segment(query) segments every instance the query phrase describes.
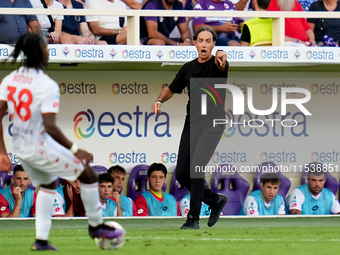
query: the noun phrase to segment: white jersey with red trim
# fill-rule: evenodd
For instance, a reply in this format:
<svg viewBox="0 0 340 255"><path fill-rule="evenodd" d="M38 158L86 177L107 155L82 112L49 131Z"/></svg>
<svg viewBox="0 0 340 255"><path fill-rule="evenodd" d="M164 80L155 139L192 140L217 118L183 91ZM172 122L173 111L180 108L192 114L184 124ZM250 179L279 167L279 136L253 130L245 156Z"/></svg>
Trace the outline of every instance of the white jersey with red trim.
<svg viewBox="0 0 340 255"><path fill-rule="evenodd" d="M42 115L44 113L58 113L59 107L60 94L58 84L42 71L32 68L20 67L19 69L14 71L3 79L0 88L0 100L7 102L9 113L13 122L13 126L12 130L13 136L13 151L20 159L28 159L39 153L37 145L44 143L46 136Z"/></svg>

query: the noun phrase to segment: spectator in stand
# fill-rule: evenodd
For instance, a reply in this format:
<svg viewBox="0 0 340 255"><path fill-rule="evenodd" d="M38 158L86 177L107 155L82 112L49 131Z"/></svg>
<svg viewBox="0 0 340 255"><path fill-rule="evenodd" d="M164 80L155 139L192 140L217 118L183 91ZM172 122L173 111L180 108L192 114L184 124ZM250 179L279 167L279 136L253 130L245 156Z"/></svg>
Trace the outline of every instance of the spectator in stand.
<svg viewBox="0 0 340 255"><path fill-rule="evenodd" d="M312 45L315 46L315 38L314 33L310 27L310 26L305 18L285 18L285 36L286 46L308 46ZM301 5L295 0L272 0L268 8L268 11L303 11Z"/></svg>
<svg viewBox="0 0 340 255"><path fill-rule="evenodd" d="M94 36L89 29L86 20L84 16L72 16L68 15L64 17L62 24L62 32L60 38L60 43L65 44L98 44L105 45L108 44L104 41L100 41L96 40ZM64 5L64 8L69 9L82 9L84 8L82 4L75 0L59 0L60 3Z"/></svg>
<svg viewBox="0 0 340 255"><path fill-rule="evenodd" d="M141 9L143 5L146 1L142 0L134 1L136 0L122 0L122 2L124 2L126 6L127 9Z"/></svg>
<svg viewBox="0 0 340 255"><path fill-rule="evenodd" d="M311 28L315 35L315 40L318 45L323 44L323 39L325 35L332 37L335 42L339 45L340 37L340 19L332 18L308 18L307 20ZM340 11L340 6L338 0L319 0L311 4L309 11L326 11L331 12L336 11Z"/></svg>
<svg viewBox="0 0 340 255"><path fill-rule="evenodd" d="M140 17L140 39L142 44L145 45L191 45L192 43L191 34L188 28L185 17ZM182 2L175 0L149 0L143 5L142 9L157 10L182 10ZM169 35L173 30L177 25L180 32L181 38L175 39L174 38L170 39Z"/></svg>
<svg viewBox="0 0 340 255"><path fill-rule="evenodd" d="M37 195L33 190L27 188L30 183L30 180L27 174L24 170L21 165L16 165L13 171L13 176L11 180L13 184L4 188L0 190L0 217L11 218L25 217L29 217L30 213L35 216L36 199Z"/></svg>
<svg viewBox="0 0 340 255"><path fill-rule="evenodd" d="M123 216L131 217L132 216L137 216L137 212L135 203L134 202L131 198L124 196L120 194L123 188L125 179L126 171L124 168L118 165L117 165L110 167L107 172L107 173L111 175L114 180L113 187L113 191L111 196L114 201L116 202L118 210L120 208L121 208Z"/></svg>
<svg viewBox="0 0 340 255"><path fill-rule="evenodd" d="M121 209L122 208L118 208L116 203L111 199L110 200L110 196L113 190L113 186L114 180L109 173L103 173L98 175L99 190L100 200L103 213L103 217L123 216Z"/></svg>
<svg viewBox="0 0 340 255"><path fill-rule="evenodd" d="M85 217L85 211L84 206L80 197L80 190L81 188L80 181L78 180L71 182L65 180L65 185L57 188L56 196L54 200L53 208L51 212L52 216L60 216L69 217L80 216Z"/></svg>
<svg viewBox="0 0 340 255"><path fill-rule="evenodd" d="M312 3L316 1L317 0L298 0L298 2L299 2L301 6L304 11L309 11L309 9Z"/></svg>
<svg viewBox="0 0 340 255"><path fill-rule="evenodd" d="M194 17L193 22L194 28L196 32L203 27L209 27L216 31L218 36L216 43L216 45L223 46L240 46L240 40L235 33L240 29L240 24L244 21L238 18L218 17ZM228 11L234 11L235 7L233 3L228 0L224 1L220 0L199 0L194 7L194 10L205 10Z"/></svg>
<svg viewBox="0 0 340 255"><path fill-rule="evenodd" d="M270 42L271 44L272 38L272 18L260 18L256 17L246 21L242 27L241 42L241 46L252 46L256 43L263 42ZM271 1L272 0L253 0L253 4L255 11L266 11Z"/></svg>
<svg viewBox="0 0 340 255"><path fill-rule="evenodd" d="M61 34L62 22L65 16L61 15L37 15L38 20L44 37L48 38L48 43L59 43L59 39ZM30 0L31 4L32 4L33 8L38 8L42 9L46 8L53 9L63 9L63 5L57 1L55 0Z"/></svg>
<svg viewBox="0 0 340 255"><path fill-rule="evenodd" d="M170 194L166 193L162 191L163 186L166 180L167 169L163 164L157 163L153 163L149 168L147 174L147 178L150 185L150 189L137 197L136 201L137 213L138 216L180 216L180 210L179 205L175 198Z"/></svg>
<svg viewBox="0 0 340 255"><path fill-rule="evenodd" d="M0 43L11 44L16 44L20 36L29 32L28 27L30 30L30 32L37 33L41 33L41 28L38 21L36 15L0 15ZM29 0L10 0L8 1L0 1L0 8L33 8Z"/></svg>
<svg viewBox="0 0 340 255"><path fill-rule="evenodd" d="M124 25L126 17L112 16L94 16L85 16L91 31L96 37L96 39L107 43L108 44L127 44L127 29ZM87 0L86 2L85 9L91 9L96 10L94 9L117 10L126 10L126 5L122 1L118 0Z"/></svg>

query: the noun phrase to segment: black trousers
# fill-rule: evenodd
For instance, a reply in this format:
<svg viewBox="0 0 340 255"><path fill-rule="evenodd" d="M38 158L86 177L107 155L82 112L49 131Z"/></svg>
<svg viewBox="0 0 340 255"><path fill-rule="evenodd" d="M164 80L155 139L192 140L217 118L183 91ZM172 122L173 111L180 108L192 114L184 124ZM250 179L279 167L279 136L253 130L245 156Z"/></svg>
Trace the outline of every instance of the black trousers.
<svg viewBox="0 0 340 255"><path fill-rule="evenodd" d="M179 183L191 192L190 206L190 210L188 214L192 215L194 219L198 221L201 208L202 201L210 206L214 206L217 202L219 198L218 194L216 193L206 185L205 176L205 172L197 172L196 166L205 167L211 158L220 140L224 130L224 126L217 128L211 127L196 129L191 128L185 124L182 134L179 148L177 165L176 170L176 178Z"/></svg>

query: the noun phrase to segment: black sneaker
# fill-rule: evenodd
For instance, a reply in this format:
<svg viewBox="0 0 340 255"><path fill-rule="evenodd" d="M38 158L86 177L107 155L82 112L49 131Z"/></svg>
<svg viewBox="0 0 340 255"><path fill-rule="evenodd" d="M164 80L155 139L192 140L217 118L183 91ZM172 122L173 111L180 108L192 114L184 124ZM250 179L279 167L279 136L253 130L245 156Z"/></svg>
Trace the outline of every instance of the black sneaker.
<svg viewBox="0 0 340 255"><path fill-rule="evenodd" d="M211 207L208 208L212 210L211 211L210 216L207 225L210 227L212 227L218 220L222 211L228 200L228 198L227 196L222 194L217 194L219 195L219 199L215 206Z"/></svg>
<svg viewBox="0 0 340 255"><path fill-rule="evenodd" d="M39 244L37 241L32 244L31 249L33 251L46 251L48 250L53 251L57 251L58 249L53 246L52 245L47 243L46 245Z"/></svg>
<svg viewBox="0 0 340 255"><path fill-rule="evenodd" d="M113 239L116 238L125 233L125 230L121 229L116 229L107 225L103 223L104 224L101 224L96 227L89 226L89 234L93 240L96 237L100 237L109 239Z"/></svg>
<svg viewBox="0 0 340 255"><path fill-rule="evenodd" d="M183 224L181 228L182 229L199 229L199 222L195 220L194 220L193 216L189 215L188 215L186 223Z"/></svg>

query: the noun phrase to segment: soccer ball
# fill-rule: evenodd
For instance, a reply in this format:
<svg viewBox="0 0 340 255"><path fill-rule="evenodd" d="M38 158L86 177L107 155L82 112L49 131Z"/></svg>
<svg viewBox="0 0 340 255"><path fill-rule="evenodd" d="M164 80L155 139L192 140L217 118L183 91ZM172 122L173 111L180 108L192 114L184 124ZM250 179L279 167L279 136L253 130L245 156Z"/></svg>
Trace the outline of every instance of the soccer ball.
<svg viewBox="0 0 340 255"><path fill-rule="evenodd" d="M105 250L112 250L121 248L124 245L125 241L125 233L126 233L124 229L119 223L113 221L109 221L104 223L105 224L111 227L113 227L117 229L121 229L124 230L124 233L118 237L113 239L109 239L98 237L94 238L95 242L100 249Z"/></svg>

